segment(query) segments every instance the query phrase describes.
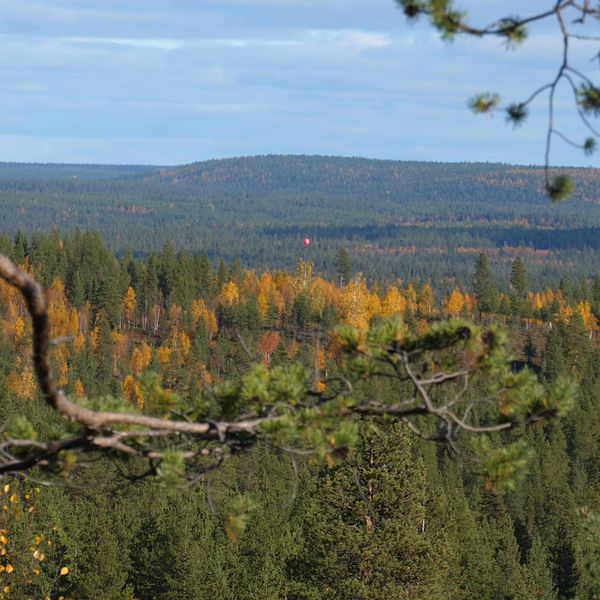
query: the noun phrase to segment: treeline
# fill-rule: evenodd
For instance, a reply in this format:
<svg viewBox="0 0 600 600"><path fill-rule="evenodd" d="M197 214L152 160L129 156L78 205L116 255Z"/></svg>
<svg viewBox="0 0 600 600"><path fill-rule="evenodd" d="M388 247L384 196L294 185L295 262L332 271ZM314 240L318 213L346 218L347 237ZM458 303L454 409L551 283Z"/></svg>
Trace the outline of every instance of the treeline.
<svg viewBox="0 0 600 600"><path fill-rule="evenodd" d="M567 373L581 382L576 408L564 420L523 432L535 450L528 477L503 496L480 479L475 466L449 456L447 448L417 440L404 427L365 419L354 455L328 464L261 445L236 457L192 489L167 489L152 481L135 479L137 462L95 457L81 465L70 464L68 452L50 487L31 481L7 480L0 492L0 591L5 598L232 598L465 600L591 599L593 586L587 566L597 558L598 549L578 511L583 507L600 508L600 396L599 349L595 336L600 307L600 279L565 282L544 290L529 287L527 261L514 259L503 283L481 254L472 266L469 285L439 294L425 281L374 287L352 272L348 254L336 254L334 281L318 277L309 261L301 261L294 272L255 271L175 250L172 244L143 260L126 253L118 261L96 233L78 233L62 238L56 234L0 239L0 249L47 285L51 333L56 342L52 360L61 386L78 402L102 402L154 414L165 407L152 404L157 380L172 393L202 401L213 384L246 372L257 360L268 368L298 360L313 369L316 386L329 369L335 373L336 351L325 332L340 322L363 328L380 317L400 314L409 327L425 330L436 319L457 315L504 322L510 328L519 368L529 364L548 383ZM0 285L0 405L8 428L33 429L51 436L57 418L38 399L30 358L30 325L18 293L4 284ZM363 391L386 402L402 392L387 380L377 380ZM232 518L245 520L245 527L232 527Z"/></svg>
<svg viewBox="0 0 600 600"><path fill-rule="evenodd" d="M293 270L300 257L311 260L318 271L333 276L332 258L341 247L347 247L357 270L368 274L371 281L389 282L396 278L455 279L459 285L467 284L472 252L498 250L497 268L506 266L502 259L527 251L537 256L529 263L530 278L535 285L551 285L566 269L583 278L600 269L597 235L600 222L598 171L582 169L572 173L578 183L579 196L563 206L550 205L544 194L540 169L504 165L423 163L309 156L265 156L212 161L171 168L52 165L0 165L0 230L11 234L20 229L29 234L47 229L49 223L68 233L76 228L100 230L110 248L120 254L129 249L137 256L151 254L171 238L177 248L197 254L207 254L212 261L241 259L248 268ZM313 242L305 257L301 239L308 236Z"/></svg>

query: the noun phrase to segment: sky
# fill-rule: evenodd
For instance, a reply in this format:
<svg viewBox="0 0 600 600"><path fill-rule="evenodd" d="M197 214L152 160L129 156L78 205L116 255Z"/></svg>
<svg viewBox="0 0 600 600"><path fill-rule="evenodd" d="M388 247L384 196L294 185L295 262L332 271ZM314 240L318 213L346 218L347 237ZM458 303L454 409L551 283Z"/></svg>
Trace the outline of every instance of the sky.
<svg viewBox="0 0 600 600"><path fill-rule="evenodd" d="M214 158L262 154L318 154L406 160L475 161L542 164L547 115L545 101L534 104L529 122L515 130L500 116L476 117L467 108L467 99L477 92L496 91L507 101L520 100L553 77L560 57L560 41L553 23L534 28L527 43L518 51L508 51L498 39L461 39L444 43L427 24L410 25L392 0L0 0L0 161L152 164L173 165ZM475 21L482 24L504 15L522 12L523 2L482 0L464 3ZM558 94L556 118L562 130L578 140L584 136L569 97ZM554 165L598 165L598 159L556 142L551 158ZM597 76L597 66L588 62L598 49L582 42L574 48L574 57ZM527 11L548 7L550 0L527 0Z"/></svg>

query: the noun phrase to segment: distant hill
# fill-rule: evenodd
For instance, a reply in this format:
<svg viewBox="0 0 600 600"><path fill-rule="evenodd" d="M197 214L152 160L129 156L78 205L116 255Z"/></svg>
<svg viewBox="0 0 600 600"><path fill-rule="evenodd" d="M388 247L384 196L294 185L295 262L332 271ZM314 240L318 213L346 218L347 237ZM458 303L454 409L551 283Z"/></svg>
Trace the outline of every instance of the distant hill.
<svg viewBox="0 0 600 600"><path fill-rule="evenodd" d="M194 252L206 252L213 260L239 258L245 266L292 268L300 258L309 258L320 271L331 272L334 255L341 246L348 247L354 267L377 279L422 277L438 281L443 285L470 278L476 253L485 249L502 273L517 253L527 257L529 272L542 282L563 273L587 275L600 269L600 169L566 169L578 183L574 199L562 205L551 205L543 193L541 168L487 163L437 163L315 156L257 156L200 162L177 167L86 165L44 165L0 164L0 230L12 236L19 229L44 232L55 226L64 232L76 228L98 229L113 249L147 253L158 250L167 239ZM306 235L314 241L307 251L300 242Z"/></svg>
<svg viewBox="0 0 600 600"><path fill-rule="evenodd" d="M120 165L86 164L36 163L22 163L0 162L0 179L52 179L50 180L75 178L90 179L108 179L144 175L159 171L162 167L142 165Z"/></svg>
<svg viewBox="0 0 600 600"><path fill-rule="evenodd" d="M268 155L197 162L184 166L163 169L148 178L170 182L174 185L194 187L199 193L236 190L240 193L261 193L285 192L304 193L311 192L331 195L365 193L370 195L419 196L427 195L428 199L440 196L465 199L465 195L480 201L486 198L482 188L500 190L504 193L527 194L529 199L543 197L543 172L542 168L488 163L442 163L320 156ZM573 176L578 182L576 198L594 202L600 201L600 169L569 168L558 171Z"/></svg>

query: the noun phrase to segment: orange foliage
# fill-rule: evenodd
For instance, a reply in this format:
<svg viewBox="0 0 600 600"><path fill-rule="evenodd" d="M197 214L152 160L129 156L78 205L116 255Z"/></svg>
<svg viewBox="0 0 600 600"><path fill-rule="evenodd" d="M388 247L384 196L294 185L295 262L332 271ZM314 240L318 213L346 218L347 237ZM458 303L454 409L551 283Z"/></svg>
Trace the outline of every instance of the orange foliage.
<svg viewBox="0 0 600 600"><path fill-rule="evenodd" d="M85 396L84 387L80 379L79 378L74 382L73 392L75 396L81 397Z"/></svg>
<svg viewBox="0 0 600 600"><path fill-rule="evenodd" d="M269 331L264 334L260 339L258 344L258 348L260 352L263 356L266 362L268 363L271 354L276 350L279 345L281 338L279 332L275 331Z"/></svg>

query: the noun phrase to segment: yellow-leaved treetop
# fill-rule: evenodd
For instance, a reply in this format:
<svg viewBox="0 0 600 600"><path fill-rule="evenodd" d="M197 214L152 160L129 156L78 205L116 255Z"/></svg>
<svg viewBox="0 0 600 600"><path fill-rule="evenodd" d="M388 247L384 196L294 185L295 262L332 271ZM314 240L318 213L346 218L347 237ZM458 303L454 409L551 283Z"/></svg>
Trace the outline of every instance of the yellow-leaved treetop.
<svg viewBox="0 0 600 600"><path fill-rule="evenodd" d="M152 358L152 349L145 341L143 343L135 347L132 353L131 360L131 366L134 372L139 375L150 365Z"/></svg>
<svg viewBox="0 0 600 600"><path fill-rule="evenodd" d="M388 318L396 315L403 317L406 311L407 306L407 302L405 298L396 286L389 286L381 304L381 312L382 316Z"/></svg>
<svg viewBox="0 0 600 600"><path fill-rule="evenodd" d="M591 338L598 328L598 323L596 318L592 312L591 307L589 301L580 301L577 305L577 310L581 317L584 325Z"/></svg>
<svg viewBox="0 0 600 600"><path fill-rule="evenodd" d="M201 318L204 320L205 325L210 337L214 337L218 332L217 320L214 311L208 309L205 303L202 299L192 301L191 310L192 321L195 328Z"/></svg>
<svg viewBox="0 0 600 600"><path fill-rule="evenodd" d="M135 320L137 305L136 295L134 289L131 287L129 287L126 292L123 298L123 312L125 320L127 327L131 328L135 324Z"/></svg>
<svg viewBox="0 0 600 600"><path fill-rule="evenodd" d="M363 276L359 274L342 290L339 301L339 307L343 322L363 330L368 328L371 318L375 315L381 313L381 302L377 294L370 292Z"/></svg>
<svg viewBox="0 0 600 600"><path fill-rule="evenodd" d="M67 300L64 289L64 285L59 278L55 278L51 286L47 291L48 305L48 314L50 325L50 334L52 338L71 336L76 336L79 331L79 321L76 309L71 307Z"/></svg>
<svg viewBox="0 0 600 600"><path fill-rule="evenodd" d="M37 385L35 375L31 364L27 363L24 366L20 357L16 357L14 370L10 372L7 378L7 388L9 392L24 400L32 400L35 396Z"/></svg>
<svg viewBox="0 0 600 600"><path fill-rule="evenodd" d="M223 285L223 287L219 296L219 299L221 303L227 306L231 306L238 303L240 299L239 289L237 285L234 281L229 281Z"/></svg>
<svg viewBox="0 0 600 600"><path fill-rule="evenodd" d="M427 283L422 286L418 297L417 308L418 314L423 317L429 317L433 315L434 307L434 296L431 284Z"/></svg>
<svg viewBox="0 0 600 600"><path fill-rule="evenodd" d="M445 304L445 309L447 314L455 318L459 316L465 307L465 301L464 297L458 288L455 287L450 294L446 299Z"/></svg>
<svg viewBox="0 0 600 600"><path fill-rule="evenodd" d="M558 311L556 314L556 320L560 323L569 324L575 313L574 309L570 306L561 302Z"/></svg>
<svg viewBox="0 0 600 600"><path fill-rule="evenodd" d="M130 374L125 377L122 386L124 396L130 403L136 405L137 408L141 410L144 406L144 398L140 382Z"/></svg>

